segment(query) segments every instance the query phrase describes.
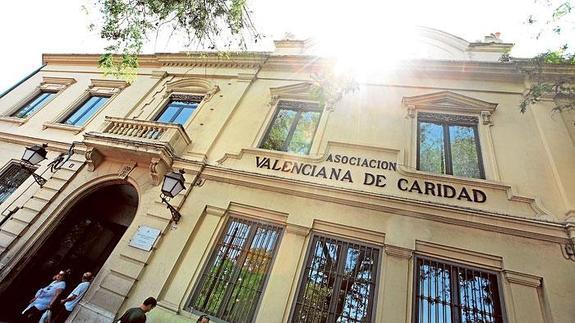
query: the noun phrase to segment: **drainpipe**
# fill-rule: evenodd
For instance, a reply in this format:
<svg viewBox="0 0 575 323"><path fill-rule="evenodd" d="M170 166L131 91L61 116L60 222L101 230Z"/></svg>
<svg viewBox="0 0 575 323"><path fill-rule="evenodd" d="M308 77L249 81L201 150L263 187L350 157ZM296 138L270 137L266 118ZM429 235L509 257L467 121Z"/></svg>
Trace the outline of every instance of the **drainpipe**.
<svg viewBox="0 0 575 323"><path fill-rule="evenodd" d="M35 70L31 73L25 77L8 89L1 94L0 95L0 99L20 85L29 79L36 74L43 68L47 65L45 64L42 65L42 66Z"/></svg>

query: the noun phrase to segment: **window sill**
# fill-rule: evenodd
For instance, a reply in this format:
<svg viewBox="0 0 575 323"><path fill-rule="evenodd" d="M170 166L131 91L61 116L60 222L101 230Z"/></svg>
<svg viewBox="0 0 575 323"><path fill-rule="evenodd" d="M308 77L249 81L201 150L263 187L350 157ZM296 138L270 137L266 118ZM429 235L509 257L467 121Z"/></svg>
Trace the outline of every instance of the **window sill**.
<svg viewBox="0 0 575 323"><path fill-rule="evenodd" d="M0 116L0 121L2 121L17 124L20 126L25 123L29 120L29 116L28 118L21 118L9 116Z"/></svg>
<svg viewBox="0 0 575 323"><path fill-rule="evenodd" d="M264 154L269 155L277 157L284 157L286 156L294 158L315 159L316 159L322 156L313 156L309 154L300 154L289 152L284 151L267 149L263 148L255 147L257 148L248 149L257 152L266 153Z"/></svg>
<svg viewBox="0 0 575 323"><path fill-rule="evenodd" d="M465 177L447 174L434 173L415 169L409 169L403 168L403 172L411 174L417 174L419 177L446 181L458 183L476 183L485 185L486 184L501 185L501 183L484 178Z"/></svg>
<svg viewBox="0 0 575 323"><path fill-rule="evenodd" d="M49 128L62 130L72 132L75 134L77 134L83 131L85 127L81 126L76 126L53 122L47 122L43 124L43 129Z"/></svg>

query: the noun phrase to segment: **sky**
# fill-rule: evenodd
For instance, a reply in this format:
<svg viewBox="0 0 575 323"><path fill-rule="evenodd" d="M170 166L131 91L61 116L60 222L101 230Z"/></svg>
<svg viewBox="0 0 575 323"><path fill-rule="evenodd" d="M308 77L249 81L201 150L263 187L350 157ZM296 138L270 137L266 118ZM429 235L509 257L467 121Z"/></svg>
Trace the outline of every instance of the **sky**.
<svg viewBox="0 0 575 323"><path fill-rule="evenodd" d="M541 40L535 40L536 29L528 27L525 22L530 14L541 12L542 7L533 0L422 0L378 0L372 1L360 0L350 1L328 0L247 0L258 30L267 36L257 49L273 50L272 40L281 38L288 32L301 39L311 38L337 53L343 46L352 46L360 50L388 52L397 50L397 39L403 36L402 30L411 26L423 26L439 29L471 41L478 41L490 33L500 32L502 41L516 43L511 56L528 57L559 45L554 36ZM88 25L94 21L97 11L90 6L95 0L20 0L2 2L0 13L0 42L2 46L0 65L0 94L41 66L41 53L101 53L106 45L99 37L96 31L88 32ZM151 40L144 49L145 53L178 51L183 49L178 42L172 39L169 43ZM90 15L80 8L83 4L89 9Z"/></svg>

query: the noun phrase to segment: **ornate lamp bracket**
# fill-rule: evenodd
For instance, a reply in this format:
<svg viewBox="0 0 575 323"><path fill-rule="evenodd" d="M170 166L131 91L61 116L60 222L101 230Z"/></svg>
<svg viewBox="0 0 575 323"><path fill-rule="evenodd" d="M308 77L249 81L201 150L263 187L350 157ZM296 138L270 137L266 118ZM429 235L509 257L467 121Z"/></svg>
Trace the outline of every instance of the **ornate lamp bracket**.
<svg viewBox="0 0 575 323"><path fill-rule="evenodd" d="M567 232L569 238L566 243L562 246L562 249L563 257L568 260L575 262L575 224L573 223L568 223L565 228Z"/></svg>

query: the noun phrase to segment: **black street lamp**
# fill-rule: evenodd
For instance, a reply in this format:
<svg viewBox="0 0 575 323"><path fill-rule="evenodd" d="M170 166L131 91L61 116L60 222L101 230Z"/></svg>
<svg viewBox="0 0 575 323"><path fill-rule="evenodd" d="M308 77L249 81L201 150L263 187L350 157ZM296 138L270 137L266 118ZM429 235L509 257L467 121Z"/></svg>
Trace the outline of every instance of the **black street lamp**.
<svg viewBox="0 0 575 323"><path fill-rule="evenodd" d="M32 165L36 165L42 161L46 159L47 152L45 148L47 147L47 144L42 144L41 146L37 145L31 146L33 147L26 148L24 153L21 159L26 163Z"/></svg>
<svg viewBox="0 0 575 323"><path fill-rule="evenodd" d="M169 200L174 197L180 192L185 189L184 182L185 184L185 179L183 175L185 171L181 170L177 173L172 171L166 174L164 178L161 191L162 191L161 196L162 202L166 204L171 213L173 221L177 224L181 217L181 214L173 206L169 204Z"/></svg>
<svg viewBox="0 0 575 323"><path fill-rule="evenodd" d="M24 165L24 169L30 172L37 184L41 187L46 183L46 179L36 174L34 166L46 159L47 152L46 150L47 144L42 144L41 146L37 145L31 146L33 147L26 148L24 153L21 159Z"/></svg>

